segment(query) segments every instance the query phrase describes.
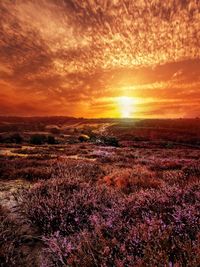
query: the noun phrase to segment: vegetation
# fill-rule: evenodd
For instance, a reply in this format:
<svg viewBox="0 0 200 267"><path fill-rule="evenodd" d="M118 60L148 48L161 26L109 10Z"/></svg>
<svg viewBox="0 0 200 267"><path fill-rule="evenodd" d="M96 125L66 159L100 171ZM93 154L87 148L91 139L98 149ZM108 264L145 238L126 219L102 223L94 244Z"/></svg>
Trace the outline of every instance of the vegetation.
<svg viewBox="0 0 200 267"><path fill-rule="evenodd" d="M30 143L36 145L41 145L45 143L46 141L46 136L44 135L34 134L36 135L32 135L30 139Z"/></svg>
<svg viewBox="0 0 200 267"><path fill-rule="evenodd" d="M50 144L56 144L56 140L54 136L49 135L47 138L47 143Z"/></svg>
<svg viewBox="0 0 200 267"><path fill-rule="evenodd" d="M9 134L6 136L0 135L0 143L10 143L21 144L23 141L23 137L18 133L12 133L14 134Z"/></svg>
<svg viewBox="0 0 200 267"><path fill-rule="evenodd" d="M117 130L112 125L109 134L95 132L90 140L75 143L57 144L57 138L62 138L62 134L55 138L53 134L31 133L27 137L34 136L34 142L30 145L25 144L17 145L13 143L1 144L0 150L6 154L0 154L0 195L1 199L0 214L0 267L27 266L54 267L69 266L98 267L121 266L186 266L197 267L200 263L199 251L200 235L200 218L199 214L200 202L200 151L197 146L185 146L168 141L163 144L162 140L145 141L138 136L138 140L131 141L124 137L123 131ZM72 132L72 140L77 140L80 135L80 131ZM38 237L31 238L31 242L27 241L32 234L33 228ZM34 246L39 250L35 255ZM33 261L28 261L30 255ZM2 133L4 139L6 133Z"/></svg>
<svg viewBox="0 0 200 267"><path fill-rule="evenodd" d="M22 241L22 233L14 219L12 219L9 215L8 210L2 206L0 206L0 266L7 266L12 267L16 266L20 262L20 258L19 249L21 247Z"/></svg>

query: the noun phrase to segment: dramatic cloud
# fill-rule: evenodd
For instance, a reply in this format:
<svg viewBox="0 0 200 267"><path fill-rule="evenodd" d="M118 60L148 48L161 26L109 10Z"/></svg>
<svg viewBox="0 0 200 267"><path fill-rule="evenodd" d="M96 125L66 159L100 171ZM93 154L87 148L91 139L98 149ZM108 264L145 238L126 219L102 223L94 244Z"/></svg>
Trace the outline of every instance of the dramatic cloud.
<svg viewBox="0 0 200 267"><path fill-rule="evenodd" d="M129 115L139 117L163 117L200 116L200 111L200 50L199 44L200 36L200 0L152 0L148 1L142 0L44 0L37 1L31 0L7 0L0 3L0 115L59 115L92 117L121 116L119 101L120 97L126 96L133 100L134 107Z"/></svg>

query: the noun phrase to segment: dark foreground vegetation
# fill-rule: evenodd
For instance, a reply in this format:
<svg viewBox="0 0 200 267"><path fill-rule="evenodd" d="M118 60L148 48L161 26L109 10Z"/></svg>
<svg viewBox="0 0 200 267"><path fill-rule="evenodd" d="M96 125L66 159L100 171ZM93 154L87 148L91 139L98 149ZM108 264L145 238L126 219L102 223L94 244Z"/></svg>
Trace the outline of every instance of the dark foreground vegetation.
<svg viewBox="0 0 200 267"><path fill-rule="evenodd" d="M169 266L180 267L188 266L195 267L200 266L200 157L199 140L197 135L194 143L195 132L191 133L193 140L189 139L184 143L180 136L176 136L177 141L156 138L148 141L141 138L141 133L137 136L129 133L125 135L119 125L116 133L116 125L112 124L107 129L97 128L76 130L65 143L48 144L12 143L1 143L0 168L1 197L0 216L0 266L37 266L44 267L81 266L91 267L96 266L108 267L113 266L119 267L130 266ZM58 141L62 131L53 135ZM89 138L79 138L80 134L89 136ZM111 144L101 140L113 140ZM19 133L22 137L26 136L23 131ZM183 137L184 129L180 132Z"/></svg>

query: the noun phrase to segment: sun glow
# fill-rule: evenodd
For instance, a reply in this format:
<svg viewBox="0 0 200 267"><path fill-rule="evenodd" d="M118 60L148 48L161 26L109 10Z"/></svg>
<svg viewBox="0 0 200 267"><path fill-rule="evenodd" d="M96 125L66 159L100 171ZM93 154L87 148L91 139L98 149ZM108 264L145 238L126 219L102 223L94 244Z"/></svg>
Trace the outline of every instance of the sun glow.
<svg viewBox="0 0 200 267"><path fill-rule="evenodd" d="M132 97L124 96L122 96L118 98L118 101L120 113L122 118L128 118L132 117L134 110L135 101L134 100Z"/></svg>

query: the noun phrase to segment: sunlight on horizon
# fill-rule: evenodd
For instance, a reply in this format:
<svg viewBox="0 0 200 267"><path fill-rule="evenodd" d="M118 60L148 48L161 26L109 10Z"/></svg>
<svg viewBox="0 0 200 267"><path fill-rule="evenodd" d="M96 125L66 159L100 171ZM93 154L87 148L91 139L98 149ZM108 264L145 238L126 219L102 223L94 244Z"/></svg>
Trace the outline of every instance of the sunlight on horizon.
<svg viewBox="0 0 200 267"><path fill-rule="evenodd" d="M133 97L123 96L119 97L118 100L119 110L122 118L130 118L132 117L135 110L135 101Z"/></svg>

